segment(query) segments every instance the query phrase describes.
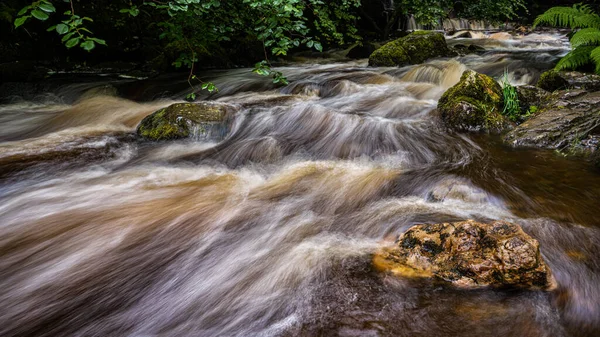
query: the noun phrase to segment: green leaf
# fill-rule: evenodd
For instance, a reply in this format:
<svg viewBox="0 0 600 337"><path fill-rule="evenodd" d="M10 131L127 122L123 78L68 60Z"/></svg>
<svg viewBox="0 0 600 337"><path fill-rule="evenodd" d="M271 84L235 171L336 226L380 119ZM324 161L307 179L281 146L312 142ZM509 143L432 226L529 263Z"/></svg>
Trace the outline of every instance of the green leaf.
<svg viewBox="0 0 600 337"><path fill-rule="evenodd" d="M54 30L56 29L56 25L52 25L54 26L49 26L51 27L47 28L46 32L47 31L49 32Z"/></svg>
<svg viewBox="0 0 600 337"><path fill-rule="evenodd" d="M90 40L88 40L80 44L80 47L89 52L90 51L95 48L95 44L94 41Z"/></svg>
<svg viewBox="0 0 600 337"><path fill-rule="evenodd" d="M65 44L67 48L71 48L79 44L80 40L80 39L78 36L67 41Z"/></svg>
<svg viewBox="0 0 600 337"><path fill-rule="evenodd" d="M27 10L31 8L31 6L27 6L23 8L18 12L17 16L21 16L25 14L27 11Z"/></svg>
<svg viewBox="0 0 600 337"><path fill-rule="evenodd" d="M60 40L63 42L65 42L71 38L76 32L74 31L71 32L63 36L64 37Z"/></svg>
<svg viewBox="0 0 600 337"><path fill-rule="evenodd" d="M314 44L314 48L320 52L322 52L323 49L321 43L319 42L315 42Z"/></svg>
<svg viewBox="0 0 600 337"><path fill-rule="evenodd" d="M56 29L57 33L61 35L65 34L69 31L69 27L66 25L61 23L61 24L56 25Z"/></svg>
<svg viewBox="0 0 600 337"><path fill-rule="evenodd" d="M37 7L44 11L49 13L53 13L57 10L56 9L51 3L47 2L43 2Z"/></svg>
<svg viewBox="0 0 600 337"><path fill-rule="evenodd" d="M36 9L31 12L31 15L37 19L43 21L47 20L49 18L48 14L47 14L44 12Z"/></svg>
<svg viewBox="0 0 600 337"><path fill-rule="evenodd" d="M17 28L24 24L29 17L30 16L24 16L16 19L14 23L16 29Z"/></svg>
<svg viewBox="0 0 600 337"><path fill-rule="evenodd" d="M89 39L101 45L106 45L106 44L105 40L100 39L96 38L91 38Z"/></svg>

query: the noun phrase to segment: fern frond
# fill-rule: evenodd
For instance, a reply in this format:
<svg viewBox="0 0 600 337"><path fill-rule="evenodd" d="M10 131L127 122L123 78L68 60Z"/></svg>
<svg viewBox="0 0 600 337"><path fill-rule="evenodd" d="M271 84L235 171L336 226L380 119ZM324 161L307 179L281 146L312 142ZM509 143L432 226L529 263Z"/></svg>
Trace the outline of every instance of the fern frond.
<svg viewBox="0 0 600 337"><path fill-rule="evenodd" d="M597 47L590 52L590 57L592 61L596 64L596 73L600 75L600 46L598 47Z"/></svg>
<svg viewBox="0 0 600 337"><path fill-rule="evenodd" d="M579 67L587 64L592 62L591 52L598 47L592 46L581 46L576 48L563 57L558 63L555 68L557 70L575 69Z"/></svg>
<svg viewBox="0 0 600 337"><path fill-rule="evenodd" d="M586 28L578 31L571 37L570 42L573 48L576 48L580 46L589 46L591 45L596 46L600 45L600 29L594 28Z"/></svg>
<svg viewBox="0 0 600 337"><path fill-rule="evenodd" d="M594 12L591 7L590 5L584 4L574 4L573 7L577 9L584 14L593 14Z"/></svg>
<svg viewBox="0 0 600 337"><path fill-rule="evenodd" d="M600 16L593 13L587 5L576 5L572 7L565 7L563 6L553 7L537 17L534 22L533 29L539 25L546 24L553 26L575 28L600 28Z"/></svg>

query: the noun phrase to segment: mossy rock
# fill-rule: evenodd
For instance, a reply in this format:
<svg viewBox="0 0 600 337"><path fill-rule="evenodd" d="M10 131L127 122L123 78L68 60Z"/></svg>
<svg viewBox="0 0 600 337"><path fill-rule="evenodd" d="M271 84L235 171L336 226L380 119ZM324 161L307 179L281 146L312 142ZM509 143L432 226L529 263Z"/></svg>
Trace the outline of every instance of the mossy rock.
<svg viewBox="0 0 600 337"><path fill-rule="evenodd" d="M362 44L358 44L351 48L348 52L346 56L347 57L351 59L363 59L368 58L376 49L377 51L377 47L374 43L368 42L363 42Z"/></svg>
<svg viewBox="0 0 600 337"><path fill-rule="evenodd" d="M388 43L373 52L369 58L369 66L402 66L422 63L428 59L432 58L449 56L450 52L443 34L434 32L415 32L406 36Z"/></svg>
<svg viewBox="0 0 600 337"><path fill-rule="evenodd" d="M503 96L502 89L498 83L492 78L486 75L475 72L471 70L467 70L462 75L459 83L447 90L438 102L438 110L446 126L457 131L466 131L477 132L479 131L497 133L502 132L510 126L510 122L505 119L501 114L503 103Z"/></svg>
<svg viewBox="0 0 600 337"><path fill-rule="evenodd" d="M142 120L137 129L137 134L142 137L151 140L168 140L188 138L194 135L201 135L210 136L213 126L219 129L226 128L228 119L234 113L235 109L232 105L213 102L203 102L199 103L180 103L174 104L166 108L161 109L146 117Z"/></svg>
<svg viewBox="0 0 600 337"><path fill-rule="evenodd" d="M569 82L564 78L555 70L550 70L541 74L540 78L537 83L536 86L548 91L553 92L553 91L565 89L569 87Z"/></svg>

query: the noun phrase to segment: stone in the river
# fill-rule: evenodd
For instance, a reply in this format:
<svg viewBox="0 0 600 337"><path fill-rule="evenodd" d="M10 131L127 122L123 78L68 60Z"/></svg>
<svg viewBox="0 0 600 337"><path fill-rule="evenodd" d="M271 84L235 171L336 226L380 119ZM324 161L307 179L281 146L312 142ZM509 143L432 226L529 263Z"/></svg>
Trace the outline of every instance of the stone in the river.
<svg viewBox="0 0 600 337"><path fill-rule="evenodd" d="M600 135L600 92L589 93L583 90L557 91L544 99L541 110L533 117L520 125L506 135L504 140L514 146L533 147L560 150L568 150L577 146L590 135Z"/></svg>
<svg viewBox="0 0 600 337"><path fill-rule="evenodd" d="M498 133L510 127L511 123L501 114L503 107L503 94L502 89L498 83L492 78L488 76L471 70L466 70L462 75L459 83L449 89L443 94L438 103L438 110L442 119L446 126L457 131L486 132Z"/></svg>
<svg viewBox="0 0 600 337"><path fill-rule="evenodd" d="M369 66L384 66L388 67L397 66L402 66L422 63L428 59L438 57L444 57L450 55L450 51L447 45L443 34L434 32L415 32L386 44L372 53L369 58Z"/></svg>
<svg viewBox="0 0 600 337"><path fill-rule="evenodd" d="M373 43L369 42L363 42L362 44L358 44L350 49L346 56L351 59L363 59L368 58L376 49L377 51L378 46Z"/></svg>
<svg viewBox="0 0 600 337"><path fill-rule="evenodd" d="M443 179L433 186L433 188L428 192L427 199L433 202L442 202L448 200L458 200L463 202L478 203L485 203L490 201L489 195L483 190L476 187L466 179L458 177L448 177Z"/></svg>
<svg viewBox="0 0 600 337"><path fill-rule="evenodd" d="M517 86L516 90L521 108L524 113L530 111L531 107L536 107L536 110L538 110L545 104L546 100L551 93L539 87L528 85L524 85L522 86Z"/></svg>
<svg viewBox="0 0 600 337"><path fill-rule="evenodd" d="M538 242L525 233L518 225L503 221L495 221L488 224L468 220L463 222L417 225L412 227L399 238L395 246L378 252L374 257L373 261L377 269L408 277L434 277L451 283L458 286L471 288L488 286L497 287L508 287L534 289L551 289L556 285L548 267L541 256Z"/></svg>
<svg viewBox="0 0 600 337"><path fill-rule="evenodd" d="M569 87L568 81L561 76L557 71L553 70L549 70L543 73L542 73L536 85L541 88L548 91L553 92L553 91L565 89Z"/></svg>
<svg viewBox="0 0 600 337"><path fill-rule="evenodd" d="M451 48L450 46L450 50L456 53L456 55L464 56L470 54L481 54L486 52L486 49L480 46L474 45L455 44Z"/></svg>
<svg viewBox="0 0 600 337"><path fill-rule="evenodd" d="M558 74L569 83L569 87L575 89L583 89L589 92L596 91L600 91L600 75L595 74L591 73L585 73L574 71L562 71Z"/></svg>
<svg viewBox="0 0 600 337"><path fill-rule="evenodd" d="M161 109L146 117L142 120L137 129L137 134L144 138L152 140L168 140L186 138L196 135L197 136L207 135L214 127L221 128L235 111L235 107L228 104L213 102L200 102L198 103L177 103L165 108Z"/></svg>

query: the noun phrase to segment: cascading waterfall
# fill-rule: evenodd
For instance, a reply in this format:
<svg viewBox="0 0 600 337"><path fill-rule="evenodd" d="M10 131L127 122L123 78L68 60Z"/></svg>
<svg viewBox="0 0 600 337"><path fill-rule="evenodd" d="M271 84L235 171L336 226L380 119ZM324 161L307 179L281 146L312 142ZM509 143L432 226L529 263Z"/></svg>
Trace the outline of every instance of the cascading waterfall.
<svg viewBox="0 0 600 337"><path fill-rule="evenodd" d="M36 99L12 98L0 108L0 300L0 336L271 336L358 335L405 336L593 336L600 325L600 233L595 196L600 196L599 176L551 153L507 150L492 138L453 134L441 127L436 116L437 101L468 67L498 78L508 67L514 82L530 84L566 50L564 38L546 35L515 39L449 39L449 44L470 42L486 47L486 54L434 60L421 65L399 68L368 68L365 61L321 65L303 64L282 68L292 84L280 89L245 69L206 72L220 90L208 98L232 104L238 109L224 135L168 142L146 142L134 136L135 126L147 115L174 102L171 98L142 103L115 96L125 81L109 83L115 90L88 93L89 86L68 85ZM371 266L371 254L414 224L468 219L506 219L518 223L539 242L543 253L560 286L555 293L493 290L466 291L424 280L393 278L377 273ZM165 80L139 82L144 86L166 85Z"/></svg>

